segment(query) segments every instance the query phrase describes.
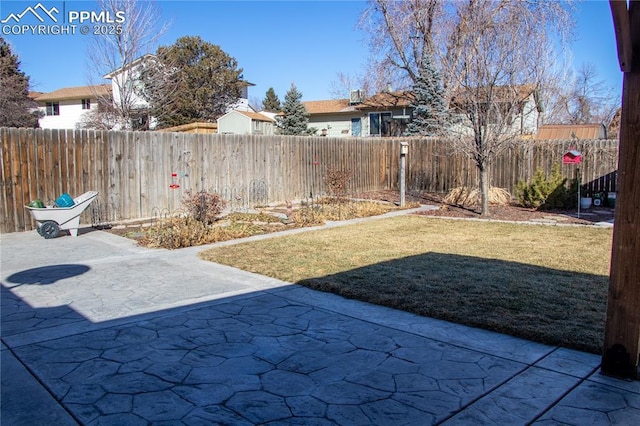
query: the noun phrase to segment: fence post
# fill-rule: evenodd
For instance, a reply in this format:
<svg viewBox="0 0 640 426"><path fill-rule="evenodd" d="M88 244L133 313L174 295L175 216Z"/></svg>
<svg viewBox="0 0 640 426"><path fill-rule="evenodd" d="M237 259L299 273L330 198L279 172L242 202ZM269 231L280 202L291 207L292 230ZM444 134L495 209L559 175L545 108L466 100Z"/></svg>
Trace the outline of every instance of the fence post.
<svg viewBox="0 0 640 426"><path fill-rule="evenodd" d="M400 142L400 174L399 178L400 190L400 207L405 207L405 199L406 185L405 181L406 167L406 156L408 152L408 142Z"/></svg>

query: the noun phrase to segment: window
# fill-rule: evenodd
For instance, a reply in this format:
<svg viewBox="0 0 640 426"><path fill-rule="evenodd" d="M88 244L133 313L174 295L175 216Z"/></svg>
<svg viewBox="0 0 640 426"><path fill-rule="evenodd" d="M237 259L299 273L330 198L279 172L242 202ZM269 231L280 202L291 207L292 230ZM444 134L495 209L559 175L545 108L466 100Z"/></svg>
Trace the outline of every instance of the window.
<svg viewBox="0 0 640 426"><path fill-rule="evenodd" d="M82 99L82 108L83 110L87 110L91 109L91 104L90 99Z"/></svg>
<svg viewBox="0 0 640 426"><path fill-rule="evenodd" d="M369 132L370 136L390 136L390 125L392 117L391 112L386 112L382 113L369 113L369 119L370 127Z"/></svg>
<svg viewBox="0 0 640 426"><path fill-rule="evenodd" d="M59 108L59 103L57 102L48 102L46 105L46 115L49 116L56 116L60 115Z"/></svg>

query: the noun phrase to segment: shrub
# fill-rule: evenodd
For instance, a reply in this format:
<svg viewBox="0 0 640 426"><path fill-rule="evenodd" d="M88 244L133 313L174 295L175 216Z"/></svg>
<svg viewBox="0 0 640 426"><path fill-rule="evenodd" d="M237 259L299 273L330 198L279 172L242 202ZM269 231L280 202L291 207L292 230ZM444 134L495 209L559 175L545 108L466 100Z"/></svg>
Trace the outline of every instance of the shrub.
<svg viewBox="0 0 640 426"><path fill-rule="evenodd" d="M214 222L226 206L225 201L221 199L219 195L215 193L211 193L203 191L193 194L189 191L187 191L182 201L183 205L193 219L204 224L210 224Z"/></svg>
<svg viewBox="0 0 640 426"><path fill-rule="evenodd" d="M324 181L326 185L328 195L335 197L339 199L345 197L347 193L347 187L352 177L352 173L348 170L328 169L324 177Z"/></svg>
<svg viewBox="0 0 640 426"><path fill-rule="evenodd" d="M515 189L515 195L520 205L530 208L543 209L559 209L569 207L572 202L573 183L571 189L566 187L567 179L562 176L560 172L560 168L558 164L554 164L550 176L546 175L543 170L539 169L535 172L532 180L529 184L523 181L519 181Z"/></svg>
<svg viewBox="0 0 640 426"><path fill-rule="evenodd" d="M264 227L249 223L233 222L227 226L209 226L190 217L171 217L158 222L146 230L143 235L138 241L139 245L151 248L160 248L175 249L196 246L235 239L242 238L267 232Z"/></svg>
<svg viewBox="0 0 640 426"><path fill-rule="evenodd" d="M373 201L356 201L336 203L329 199L321 199L319 203L313 206L305 206L300 209L293 215L293 219L298 226L311 226L323 224L327 221L335 221L367 217L385 214L397 208L390 204L380 203ZM406 208L418 207L420 203L407 203Z"/></svg>

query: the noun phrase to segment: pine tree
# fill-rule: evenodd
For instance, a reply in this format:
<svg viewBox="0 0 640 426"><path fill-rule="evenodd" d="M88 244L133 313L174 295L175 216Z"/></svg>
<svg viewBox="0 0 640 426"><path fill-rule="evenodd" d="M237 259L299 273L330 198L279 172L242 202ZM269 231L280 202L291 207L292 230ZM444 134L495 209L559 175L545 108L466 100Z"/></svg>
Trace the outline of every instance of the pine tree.
<svg viewBox="0 0 640 426"><path fill-rule="evenodd" d="M219 46L205 41L198 36L186 36L177 40L173 45L160 47L157 51L155 60L149 62L142 73L144 84L144 97L150 102L152 115L157 118L160 128L180 125L200 121L213 122L240 98L242 89L247 83L243 81L242 70L235 59L222 50Z"/></svg>
<svg viewBox="0 0 640 426"><path fill-rule="evenodd" d="M309 135L313 131L307 128L308 122L308 114L304 105L301 101L302 93L297 90L296 86L292 84L290 89L285 96L285 101L282 107L282 116L277 117L277 122L279 129L279 133L285 135Z"/></svg>
<svg viewBox="0 0 640 426"><path fill-rule="evenodd" d="M271 86L267 91L264 99L262 102L262 109L266 111L273 112L278 112L282 109L281 102Z"/></svg>
<svg viewBox="0 0 640 426"><path fill-rule="evenodd" d="M10 47L2 37L0 39L0 127L38 127L37 112L32 112L37 106L35 102L28 97L29 89L29 77L24 72L20 71L20 62L17 56L12 53Z"/></svg>
<svg viewBox="0 0 640 426"><path fill-rule="evenodd" d="M434 67L431 55L426 48L422 57L422 61L420 69L414 85L414 101L411 106L413 107L413 120L406 126L405 135L426 136L436 136L442 134L446 129L449 118L444 99L440 73Z"/></svg>

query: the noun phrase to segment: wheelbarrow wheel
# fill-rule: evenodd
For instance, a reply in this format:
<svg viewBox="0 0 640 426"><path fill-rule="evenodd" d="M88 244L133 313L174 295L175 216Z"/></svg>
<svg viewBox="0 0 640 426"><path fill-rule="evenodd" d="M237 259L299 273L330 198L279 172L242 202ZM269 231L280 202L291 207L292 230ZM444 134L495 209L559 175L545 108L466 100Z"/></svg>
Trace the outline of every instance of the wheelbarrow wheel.
<svg viewBox="0 0 640 426"><path fill-rule="evenodd" d="M39 233L46 239L51 239L57 237L60 231L60 227L56 222L52 221L45 221L39 229Z"/></svg>

